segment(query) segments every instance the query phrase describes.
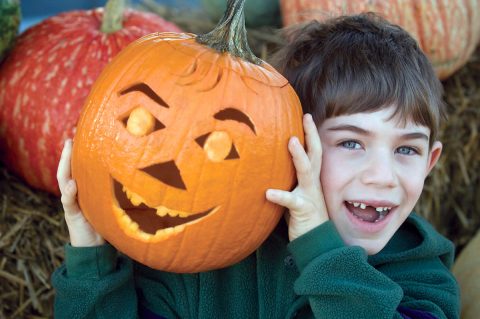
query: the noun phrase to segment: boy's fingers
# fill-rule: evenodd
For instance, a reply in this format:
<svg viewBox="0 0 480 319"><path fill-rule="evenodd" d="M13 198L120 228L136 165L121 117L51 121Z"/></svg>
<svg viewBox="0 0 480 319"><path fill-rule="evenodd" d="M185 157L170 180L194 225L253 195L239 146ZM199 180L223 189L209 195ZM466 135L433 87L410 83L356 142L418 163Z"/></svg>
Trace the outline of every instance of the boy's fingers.
<svg viewBox="0 0 480 319"><path fill-rule="evenodd" d="M291 211L301 211L304 207L305 202L298 196L291 192L281 190L273 189L269 189L266 193L266 198L270 201L276 204L283 206L287 208Z"/></svg>
<svg viewBox="0 0 480 319"><path fill-rule="evenodd" d="M61 200L64 210L66 215L70 215L79 213L80 211L76 198L77 188L76 189L76 184L73 180L69 180L66 184L62 193Z"/></svg>
<svg viewBox="0 0 480 319"><path fill-rule="evenodd" d="M302 188L307 188L312 186L313 179L312 168L310 161L303 147L299 142L298 138L294 137L290 139L288 147L292 157L293 162L296 172L298 185Z"/></svg>
<svg viewBox="0 0 480 319"><path fill-rule="evenodd" d="M59 184L59 188L63 194L65 188L67 184L70 179L71 173L71 167L70 169L72 143L71 139L66 139L61 155L59 163L57 170L57 180Z"/></svg>
<svg viewBox="0 0 480 319"><path fill-rule="evenodd" d="M311 115L312 114L305 114L303 120L305 135L306 145L308 152L308 156L310 161L313 168L320 173L321 162L322 156L322 146L317 127L316 126Z"/></svg>

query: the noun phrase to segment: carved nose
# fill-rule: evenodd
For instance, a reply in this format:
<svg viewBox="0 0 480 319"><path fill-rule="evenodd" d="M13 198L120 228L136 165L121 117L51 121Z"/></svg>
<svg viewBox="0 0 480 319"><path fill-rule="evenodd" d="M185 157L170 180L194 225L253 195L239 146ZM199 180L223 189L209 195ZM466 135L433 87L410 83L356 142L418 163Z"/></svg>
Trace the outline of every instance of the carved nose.
<svg viewBox="0 0 480 319"><path fill-rule="evenodd" d="M168 185L179 189L186 190L186 187L180 174L180 171L173 160L169 161L163 163L155 164L142 169L141 170L164 183Z"/></svg>

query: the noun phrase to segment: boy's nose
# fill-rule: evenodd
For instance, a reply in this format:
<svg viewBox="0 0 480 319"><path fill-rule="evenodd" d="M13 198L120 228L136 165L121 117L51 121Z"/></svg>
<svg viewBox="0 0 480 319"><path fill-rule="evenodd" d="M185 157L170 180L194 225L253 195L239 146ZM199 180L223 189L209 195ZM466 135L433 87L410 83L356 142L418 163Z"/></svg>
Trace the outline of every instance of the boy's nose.
<svg viewBox="0 0 480 319"><path fill-rule="evenodd" d="M392 188L397 185L397 177L395 171L393 155L389 154L385 154L386 152L378 153L369 157L366 161L364 169L362 170L361 181L366 185L370 185L378 187L383 187Z"/></svg>

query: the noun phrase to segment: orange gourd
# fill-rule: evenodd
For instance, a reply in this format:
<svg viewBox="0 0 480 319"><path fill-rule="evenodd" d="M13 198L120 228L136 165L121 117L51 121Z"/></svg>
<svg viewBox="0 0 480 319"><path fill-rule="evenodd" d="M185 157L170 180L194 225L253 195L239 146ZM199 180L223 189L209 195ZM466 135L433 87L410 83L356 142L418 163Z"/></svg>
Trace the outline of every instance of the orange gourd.
<svg viewBox="0 0 480 319"><path fill-rule="evenodd" d="M480 231L478 231L476 235L471 239L458 256L453 266L452 271L456 278L460 286L461 304L461 319L476 319L479 317L480 309L480 303L478 302L480 294Z"/></svg>
<svg viewBox="0 0 480 319"><path fill-rule="evenodd" d="M312 19L323 20L330 17L345 14L351 14L370 11L378 13L388 20L399 25L412 34L431 61L440 79L445 79L466 63L476 47L480 38L480 0L441 0L437 1L417 0L396 0L392 1L376 0L280 0L283 24L287 26Z"/></svg>
<svg viewBox="0 0 480 319"><path fill-rule="evenodd" d="M79 204L88 220L104 238L130 257L153 268L176 272L197 272L228 266L251 254L268 236L282 216L283 208L265 200L266 188L291 189L295 182L295 172L287 147L288 139L295 134L303 143L302 112L298 98L285 78L269 65L255 57L249 50L246 41L241 1L229 1L226 15L213 32L202 36L178 33L155 33L142 38L127 47L107 66L94 85L82 112L74 141L72 172L77 182Z"/></svg>

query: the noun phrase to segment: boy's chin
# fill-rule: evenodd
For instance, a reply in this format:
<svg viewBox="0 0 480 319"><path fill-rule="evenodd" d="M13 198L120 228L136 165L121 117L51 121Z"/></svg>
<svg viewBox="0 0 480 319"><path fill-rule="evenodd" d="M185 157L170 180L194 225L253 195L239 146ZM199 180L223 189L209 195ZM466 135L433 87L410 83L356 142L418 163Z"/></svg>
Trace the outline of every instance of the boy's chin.
<svg viewBox="0 0 480 319"><path fill-rule="evenodd" d="M374 255L378 253L385 247L388 242L388 240L378 239L357 239L347 238L349 239L344 239L344 242L349 246L359 246L363 248L367 253L369 255Z"/></svg>

